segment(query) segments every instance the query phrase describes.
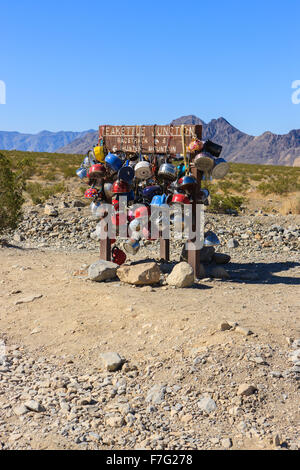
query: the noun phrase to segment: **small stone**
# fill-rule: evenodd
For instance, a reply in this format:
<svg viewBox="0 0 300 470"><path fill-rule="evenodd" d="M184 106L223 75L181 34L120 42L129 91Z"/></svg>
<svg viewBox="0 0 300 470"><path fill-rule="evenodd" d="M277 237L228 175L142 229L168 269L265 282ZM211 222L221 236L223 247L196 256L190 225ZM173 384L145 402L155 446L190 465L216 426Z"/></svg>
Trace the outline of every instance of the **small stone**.
<svg viewBox="0 0 300 470"><path fill-rule="evenodd" d="M161 404L164 400L165 393L166 391L166 387L162 385L158 384L156 384L150 389L145 400L146 402L150 402L154 404Z"/></svg>
<svg viewBox="0 0 300 470"><path fill-rule="evenodd" d="M41 332L41 329L38 327L37 327L33 329L30 334L32 335L37 334Z"/></svg>
<svg viewBox="0 0 300 470"><path fill-rule="evenodd" d="M290 353L289 357L289 361L295 363L299 361L300 359L300 348L298 349L297 349Z"/></svg>
<svg viewBox="0 0 300 470"><path fill-rule="evenodd" d="M154 292L154 289L150 286L144 286L140 288L140 291L143 292Z"/></svg>
<svg viewBox="0 0 300 470"><path fill-rule="evenodd" d="M232 442L230 438L225 438L221 440L221 444L223 448L228 449L232 447Z"/></svg>
<svg viewBox="0 0 300 470"><path fill-rule="evenodd" d="M21 416L27 413L28 413L29 410L28 409L25 405L21 404L23 405L20 405L14 408L14 412L17 416Z"/></svg>
<svg viewBox="0 0 300 470"><path fill-rule="evenodd" d="M14 305L19 305L25 303L30 303L37 299L39 299L43 297L43 295L42 294L38 294L36 295L28 296L28 297L15 301Z"/></svg>
<svg viewBox="0 0 300 470"><path fill-rule="evenodd" d="M101 441L101 437L98 433L92 432L90 432L88 436L89 436L89 437L92 441L99 442Z"/></svg>
<svg viewBox="0 0 300 470"><path fill-rule="evenodd" d="M37 412L37 413L45 411L44 407L38 402L35 400L29 400L24 403L24 404L26 408L31 411Z"/></svg>
<svg viewBox="0 0 300 470"><path fill-rule="evenodd" d="M279 446L281 445L281 439L279 435L277 433L274 437L273 435L273 442L274 446L278 447Z"/></svg>
<svg viewBox="0 0 300 470"><path fill-rule="evenodd" d="M235 329L236 332L241 334L245 336L249 336L250 335L254 333L249 329L244 327L239 326L238 325Z"/></svg>
<svg viewBox="0 0 300 470"><path fill-rule="evenodd" d="M24 236L20 235L22 234L16 233L15 232L13 239L15 241L18 243L22 242L23 240L24 242Z"/></svg>
<svg viewBox="0 0 300 470"><path fill-rule="evenodd" d="M125 418L125 421L128 426L132 425L136 419L134 415L132 413L128 413Z"/></svg>
<svg viewBox="0 0 300 470"><path fill-rule="evenodd" d="M188 423L192 421L193 419L193 415L190 413L188 413L181 416L181 421L184 423Z"/></svg>
<svg viewBox="0 0 300 470"><path fill-rule="evenodd" d="M157 408L154 406L150 405L146 408L146 412L148 413L152 413L157 411Z"/></svg>
<svg viewBox="0 0 300 470"><path fill-rule="evenodd" d="M237 248L239 246L239 242L235 239L233 238L229 240L228 240L227 244L227 248L232 249Z"/></svg>
<svg viewBox="0 0 300 470"><path fill-rule="evenodd" d="M106 419L106 425L113 427L120 427L124 425L125 423L125 421L123 417L119 416L111 416L107 418Z"/></svg>
<svg viewBox="0 0 300 470"><path fill-rule="evenodd" d="M200 409L208 414L209 414L217 409L217 406L215 402L212 398L208 397L203 397L198 402L198 406Z"/></svg>
<svg viewBox="0 0 300 470"><path fill-rule="evenodd" d="M220 323L218 327L218 328L220 331L224 331L232 329L232 328L228 322L226 321L224 321Z"/></svg>
<svg viewBox="0 0 300 470"><path fill-rule="evenodd" d="M102 352L101 357L104 363L106 370L112 372L116 371L121 368L122 365L124 361L123 360L118 353L114 352L106 352L108 353L103 353Z"/></svg>
<svg viewBox="0 0 300 470"><path fill-rule="evenodd" d="M295 349L300 348L300 339L295 339L297 340L294 340L292 344L292 348Z"/></svg>
<svg viewBox="0 0 300 470"><path fill-rule="evenodd" d="M211 438L210 440L211 444L215 445L219 444L220 440L219 438Z"/></svg>
<svg viewBox="0 0 300 470"><path fill-rule="evenodd" d="M64 201L61 201L59 204L59 209L69 208L69 204Z"/></svg>
<svg viewBox="0 0 300 470"><path fill-rule="evenodd" d="M249 385L245 383L243 384L241 384L238 389L238 395L245 396L249 396L253 394L257 391L257 388L253 385Z"/></svg>
<svg viewBox="0 0 300 470"><path fill-rule="evenodd" d="M234 329L238 326L238 322L232 321L227 321L228 324Z"/></svg>
<svg viewBox="0 0 300 470"><path fill-rule="evenodd" d="M70 407L69 403L68 403L64 401L63 400L60 404L60 408L64 411L70 412L68 411L70 411Z"/></svg>
<svg viewBox="0 0 300 470"><path fill-rule="evenodd" d="M49 216L56 217L58 216L58 211L52 206L48 204L46 204L44 210L44 214Z"/></svg>
<svg viewBox="0 0 300 470"><path fill-rule="evenodd" d="M83 201L78 200L74 200L73 202L72 200L71 207L76 208L81 208L85 207L85 203L81 202Z"/></svg>
<svg viewBox="0 0 300 470"><path fill-rule="evenodd" d="M271 371L270 374L271 377L277 378L281 378L282 376L281 372L275 371Z"/></svg>

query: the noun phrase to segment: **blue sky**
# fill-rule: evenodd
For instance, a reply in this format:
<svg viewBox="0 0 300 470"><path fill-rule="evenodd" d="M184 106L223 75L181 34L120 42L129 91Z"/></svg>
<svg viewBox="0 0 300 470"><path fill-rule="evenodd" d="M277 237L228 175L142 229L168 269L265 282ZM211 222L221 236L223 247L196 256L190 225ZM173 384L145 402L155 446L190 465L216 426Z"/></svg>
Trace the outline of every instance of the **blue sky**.
<svg viewBox="0 0 300 470"><path fill-rule="evenodd" d="M181 115L195 114L206 121L222 116L244 132L257 135L267 130L277 133L284 133L300 126L300 105L291 104L292 82L300 78L300 39L299 32L300 2L296 0L279 1L275 0L215 0L211 2L200 0L153 0L146 2L139 1L63 0L12 0L0 3L0 79L6 83L7 90L6 105L0 105L0 130L14 130L33 133L46 129L51 131L66 130L78 131L95 128L100 124L164 124Z"/></svg>

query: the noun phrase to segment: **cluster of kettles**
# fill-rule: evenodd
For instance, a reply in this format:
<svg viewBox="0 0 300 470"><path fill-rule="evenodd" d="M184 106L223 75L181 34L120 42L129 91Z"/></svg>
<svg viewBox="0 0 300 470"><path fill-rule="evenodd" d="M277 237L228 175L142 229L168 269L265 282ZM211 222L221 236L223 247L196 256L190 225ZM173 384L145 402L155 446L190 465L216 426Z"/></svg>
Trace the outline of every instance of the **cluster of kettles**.
<svg viewBox="0 0 300 470"><path fill-rule="evenodd" d="M153 230L150 235L149 218L151 208L175 205L187 205L195 202L200 204L209 205L209 192L206 188L195 191L199 184L197 180L190 172L191 165L201 171L202 179L224 178L229 170L229 165L220 155L222 147L208 140L204 142L195 138L184 151L183 161L177 166L171 163L174 157L163 155L130 155L122 153L114 154L109 152L105 155L104 147L100 145L89 151L83 161L81 166L76 172L81 181L86 181L89 187L85 192L85 198L92 199L91 206L91 212L96 216L101 215L101 205L105 202L113 205L112 223L118 231L121 225L128 225L130 236L123 246L127 253L136 254L140 246L139 242L140 238L153 239L157 238L164 227L166 220L160 215L156 221L158 235L153 238ZM127 215L119 209L119 200L121 196L126 200L128 208L134 204L140 203L144 206L134 211L129 211ZM124 263L126 259L125 253L115 246L112 251L112 258L115 263L120 264ZM211 231L205 234L204 245L209 246L220 244L217 236Z"/></svg>

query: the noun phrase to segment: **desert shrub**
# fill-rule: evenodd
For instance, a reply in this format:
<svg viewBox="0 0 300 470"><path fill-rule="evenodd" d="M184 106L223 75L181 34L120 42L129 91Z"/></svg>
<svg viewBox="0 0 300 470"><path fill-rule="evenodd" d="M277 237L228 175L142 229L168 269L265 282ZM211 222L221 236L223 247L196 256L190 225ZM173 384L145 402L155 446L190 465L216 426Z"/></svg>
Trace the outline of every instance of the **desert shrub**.
<svg viewBox="0 0 300 470"><path fill-rule="evenodd" d="M264 195L272 194L276 194L281 195L296 191L300 189L300 184L298 183L298 179L297 175L289 175L285 176L280 174L274 177L274 175L270 175L271 181L264 181L258 185L258 190Z"/></svg>
<svg viewBox="0 0 300 470"><path fill-rule="evenodd" d="M12 160L13 168L16 169L21 165L24 171L27 171L28 177L35 176L40 176L44 179L52 180L52 176L49 179L49 175L54 172L57 175L62 175L66 178L69 178L75 175L76 177L75 171L80 165L83 159L82 155L59 154L42 152L31 152L19 151L13 150L15 151L3 151L4 155Z"/></svg>
<svg viewBox="0 0 300 470"><path fill-rule="evenodd" d="M43 174L42 172L41 175L42 176L44 180L50 181L54 181L56 178L56 174L54 170L48 170L47 172Z"/></svg>
<svg viewBox="0 0 300 470"><path fill-rule="evenodd" d="M63 183L59 183L49 186L44 186L38 183L33 183L29 182L31 183L27 183L26 188L27 193L29 194L34 204L39 204L44 202L52 196L56 194L61 193L65 191L65 187Z"/></svg>
<svg viewBox="0 0 300 470"><path fill-rule="evenodd" d="M74 167L71 167L69 166L64 168L63 167L62 171L64 178L69 179L67 178L77 177Z"/></svg>
<svg viewBox="0 0 300 470"><path fill-rule="evenodd" d="M212 193L211 196L211 203L208 209L209 212L220 213L239 213L242 208L243 204L245 204L246 200L243 196L227 195L223 195Z"/></svg>
<svg viewBox="0 0 300 470"><path fill-rule="evenodd" d="M9 159L0 153L0 234L7 230L16 228L22 216L22 205L24 201L22 195L24 187L24 177L21 172L12 171L13 165L10 159Z"/></svg>

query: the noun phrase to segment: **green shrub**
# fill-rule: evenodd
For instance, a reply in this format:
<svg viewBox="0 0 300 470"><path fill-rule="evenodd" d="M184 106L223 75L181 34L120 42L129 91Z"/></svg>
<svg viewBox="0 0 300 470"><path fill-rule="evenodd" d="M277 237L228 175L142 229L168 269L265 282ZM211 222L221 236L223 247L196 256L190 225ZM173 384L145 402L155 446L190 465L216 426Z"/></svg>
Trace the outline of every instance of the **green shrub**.
<svg viewBox="0 0 300 470"><path fill-rule="evenodd" d="M16 228L22 216L22 205L24 201L22 195L24 187L24 177L21 172L12 171L13 165L11 161L1 153L0 156L0 234L7 230Z"/></svg>
<svg viewBox="0 0 300 470"><path fill-rule="evenodd" d="M211 203L209 207L209 212L220 213L233 213L231 212L239 213L243 205L246 201L245 197L240 196L230 195L223 195L212 193L211 196Z"/></svg>
<svg viewBox="0 0 300 470"><path fill-rule="evenodd" d="M49 186L44 186L38 183L27 183L26 188L27 193L29 194L34 204L39 204L44 202L52 196L56 194L61 193L65 191L65 188L64 183L59 183Z"/></svg>
<svg viewBox="0 0 300 470"><path fill-rule="evenodd" d="M285 176L281 175L270 175L271 181L266 182L266 180L258 185L258 190L264 195L272 194L276 194L280 195L287 194L291 192L294 192L300 189L300 184L298 183L298 179L297 175L289 175Z"/></svg>

